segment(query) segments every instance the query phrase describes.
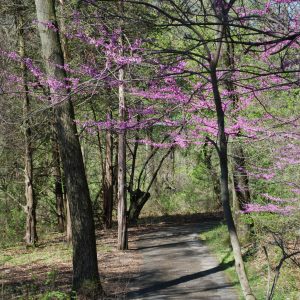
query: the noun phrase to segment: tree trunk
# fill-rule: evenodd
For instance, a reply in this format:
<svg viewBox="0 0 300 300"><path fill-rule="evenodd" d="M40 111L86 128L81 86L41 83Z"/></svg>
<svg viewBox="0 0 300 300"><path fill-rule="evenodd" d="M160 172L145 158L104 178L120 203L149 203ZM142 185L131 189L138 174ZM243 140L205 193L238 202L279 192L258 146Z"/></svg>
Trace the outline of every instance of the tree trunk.
<svg viewBox="0 0 300 300"><path fill-rule="evenodd" d="M65 2L64 0L60 0L59 3L58 10L59 16L58 21L59 19L59 24L60 32L62 33L60 36L61 47L65 63L68 63L70 59L70 53L68 44L68 40L66 36L68 29L67 29L65 20L66 20L64 13L65 7Z"/></svg>
<svg viewBox="0 0 300 300"><path fill-rule="evenodd" d="M72 231L71 218L70 211L69 202L66 195L65 196L64 201L66 216L66 240L68 244L71 244L72 240Z"/></svg>
<svg viewBox="0 0 300 300"><path fill-rule="evenodd" d="M128 248L127 218L126 186L126 133L125 129L121 128L118 135L118 246L117 246L119 250L127 250ZM121 67L119 71L119 120L120 124L124 124L126 120L125 113L126 115L125 100L124 71L124 67ZM123 41L122 24L120 24L121 34L119 39L120 51L120 56L124 55L123 50ZM124 14L124 5L123 0L121 0L119 8L121 16Z"/></svg>
<svg viewBox="0 0 300 300"><path fill-rule="evenodd" d="M105 163L105 169L103 181L103 215L104 229L108 229L112 227L112 221L113 199L113 168L112 164L113 154L113 139L111 131L108 128L106 131L106 140Z"/></svg>
<svg viewBox="0 0 300 300"><path fill-rule="evenodd" d="M250 194L249 185L248 175L246 169L246 164L244 152L242 145L238 142L238 137L235 137L231 147L233 182L233 198L234 218L237 229L239 234L243 239L247 240L249 237L251 229L251 225L247 224L243 224L240 219L241 213L245 205L251 202L251 198ZM225 85L226 89L230 92L229 96L232 101L233 109L236 109L238 104L239 100L233 80L232 76L233 76L235 68L235 64L234 47L231 43L227 42L226 54L224 60L226 68L231 71L226 75L225 81Z"/></svg>
<svg viewBox="0 0 300 300"><path fill-rule="evenodd" d="M121 129L118 135L118 250L124 250L128 249L127 224L127 218L126 187L126 134L125 130ZM123 79L124 81L124 70L121 68L119 71L119 79L120 83L119 88L119 118L121 124L125 121L125 97Z"/></svg>
<svg viewBox="0 0 300 300"><path fill-rule="evenodd" d="M159 162L155 170L151 175L152 175L152 177L149 183L145 192L141 191L140 188L140 179L143 172L143 169L140 173L138 181L138 188L134 191L130 190L130 207L128 212L128 216L129 222L132 225L136 225L140 214L142 209L150 197L150 193L149 192L151 188L157 177L158 173L162 166L165 159L171 154L169 153L173 153L174 148L170 147L169 149L164 155ZM147 162L143 165L144 171L149 161L150 157L148 157ZM156 151L151 153L153 154L157 152Z"/></svg>
<svg viewBox="0 0 300 300"><path fill-rule="evenodd" d="M157 177L155 177L155 179L153 182L151 193L152 197L157 198L159 198L160 193L160 189ZM156 167L156 160L154 159L152 159L149 164L149 173L150 173L152 177L155 173ZM149 146L147 143L146 146L145 157L149 156L154 150L154 148L152 144ZM153 128L151 127L146 131L147 139L151 141L153 140ZM148 170L146 168L145 173L148 173Z"/></svg>
<svg viewBox="0 0 300 300"><path fill-rule="evenodd" d="M62 181L61 166L59 153L59 149L57 140L57 136L55 130L55 128L53 128L52 133L52 145L53 151L52 149L53 159L53 174L55 182L54 185L54 190L56 202L57 223L57 227L59 232L64 232L66 227L66 211L65 207Z"/></svg>
<svg viewBox="0 0 300 300"><path fill-rule="evenodd" d="M246 165L244 151L242 146L239 142L237 138L235 138L235 143L233 143L231 149L233 168L233 181L238 203L237 210L243 210L245 204L250 203L251 199L250 195L248 175L246 169ZM232 77L235 69L234 50L233 45L227 43L226 55L224 60L226 68L231 71L226 75L225 81L225 85L226 89L230 92L230 98L233 104L233 109L236 109L239 101L239 97L236 93L236 89Z"/></svg>
<svg viewBox="0 0 300 300"><path fill-rule="evenodd" d="M150 193L148 192L144 192L139 189L136 190L131 192L130 195L130 206L128 212L128 223L131 225L136 225L141 211L146 203L150 197Z"/></svg>
<svg viewBox="0 0 300 300"><path fill-rule="evenodd" d="M250 287L245 268L242 256L240 244L237 233L232 214L230 204L229 190L228 177L228 168L227 137L225 131L225 117L222 105L221 97L219 92L218 81L216 71L216 67L213 65L211 65L211 79L213 91L215 105L217 114L218 128L218 150L221 173L220 179L221 197L225 217L229 233L235 261L236 272L237 272L244 296L246 300L251 300L255 299Z"/></svg>
<svg viewBox="0 0 300 300"><path fill-rule="evenodd" d="M72 235L71 218L69 204L67 191L66 190L65 178L66 177L62 176L63 194L64 207L65 211L64 213L65 215L66 237L66 241L69 246L72 242Z"/></svg>
<svg viewBox="0 0 300 300"><path fill-rule="evenodd" d="M16 17L16 24L18 28L19 50L20 56L22 60L20 65L22 74L22 82L24 90L23 110L24 128L25 160L24 162L25 166L24 170L25 182L26 213L27 213L26 221L26 225L25 240L26 244L30 246L35 245L38 239L37 235L36 226L36 209L37 203L34 191L33 180L33 160L32 139L31 124L29 115L30 113L30 101L28 91L28 86L27 81L28 71L26 65L24 61L26 55L25 48L25 43L23 26L24 26L23 18L20 11Z"/></svg>
<svg viewBox="0 0 300 300"><path fill-rule="evenodd" d="M52 79L65 83L66 74L64 70L58 66L64 66L63 56L58 31L52 30L46 24L51 24L57 27L54 2L53 0L35 0L38 23L38 27L41 40L43 54L52 100L57 103L54 107L55 121L60 153L65 179L66 189L69 202L70 214L71 218L73 250L73 289L79 292L77 294L84 294L91 298L96 298L96 294L102 293L99 277L97 259L95 233L92 207L78 136L74 121L74 109L70 99L68 90L64 87L58 89L55 84L51 84Z"/></svg>
<svg viewBox="0 0 300 300"><path fill-rule="evenodd" d="M114 200L113 203L115 203L116 207L118 204L118 157L119 153L118 148L119 139L117 137L114 142L115 154L114 153L113 169L112 174L113 172L113 196ZM115 208L117 211L117 207Z"/></svg>

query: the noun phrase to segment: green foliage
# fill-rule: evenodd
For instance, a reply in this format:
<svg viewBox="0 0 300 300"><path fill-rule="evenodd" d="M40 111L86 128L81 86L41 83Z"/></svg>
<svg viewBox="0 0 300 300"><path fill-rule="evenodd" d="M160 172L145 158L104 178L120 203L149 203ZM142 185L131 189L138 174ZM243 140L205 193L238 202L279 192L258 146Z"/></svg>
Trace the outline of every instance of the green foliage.
<svg viewBox="0 0 300 300"><path fill-rule="evenodd" d="M46 285L55 286L55 282L57 278L58 275L58 271L55 269L52 270L48 272L47 273L47 280L45 282Z"/></svg>
<svg viewBox="0 0 300 300"><path fill-rule="evenodd" d="M260 239L256 239L256 242L249 247L243 249L244 259L246 263L247 272L249 276L249 280L257 299L265 299L265 295L266 291L268 274L268 267L266 259L261 250L259 241L267 241L268 237L265 231L260 231ZM225 265L233 261L233 255L231 250L228 231L226 225L221 223L206 231L201 232L199 238L208 245L215 254L220 262ZM288 299L295 300L299 299L299 269L293 265L285 264L281 271L278 284L275 293L274 299L279 300ZM234 265L225 268L225 272L230 280L239 291L241 300L243 299L241 290L238 284L238 278L235 271ZM278 248L270 253L273 259L278 261L278 259L281 253ZM270 224L276 222L273 215L273 221L271 217L261 222ZM284 222L285 224L284 218L280 218L279 223L272 226L278 229ZM254 217L254 221L257 222L256 217ZM242 219L247 221L247 218ZM261 219L265 219L262 216Z"/></svg>
<svg viewBox="0 0 300 300"><path fill-rule="evenodd" d="M43 295L41 296L41 300L66 300L70 299L70 295L69 297L66 293L59 291L50 291L48 292L47 292Z"/></svg>
<svg viewBox="0 0 300 300"><path fill-rule="evenodd" d="M282 238L286 240L296 240L300 235L299 229L300 227L300 222L299 213L295 213L290 215L285 215L265 213L258 213L254 214L250 214L253 221L254 229L257 239L263 240L266 233L281 234Z"/></svg>
<svg viewBox="0 0 300 300"><path fill-rule="evenodd" d="M25 226L26 216L23 210L17 207L12 208L8 210L0 200L0 225L1 229L0 234L0 248L8 247L12 245L21 241L25 233Z"/></svg>
<svg viewBox="0 0 300 300"><path fill-rule="evenodd" d="M151 212L152 208L151 206L155 206L154 210L157 214L157 208L163 214L186 214L213 211L216 207L215 195L213 189L207 169L203 163L199 162L199 149L190 149L176 153L175 161L171 167L170 162L166 162L162 169L158 178L158 185L160 193L157 195L152 191L150 202L145 208L144 213ZM174 176L168 176L172 167L173 168Z"/></svg>
<svg viewBox="0 0 300 300"><path fill-rule="evenodd" d="M72 249L63 243L49 243L46 247L24 248L24 246L17 246L10 248L4 249L0 251L0 262L6 263L7 267L11 267L16 266L20 267L25 266L29 264L34 264L38 262L47 265L54 265L58 263L65 262L70 262L72 254ZM49 274L48 279L56 277L55 269L52 269Z"/></svg>

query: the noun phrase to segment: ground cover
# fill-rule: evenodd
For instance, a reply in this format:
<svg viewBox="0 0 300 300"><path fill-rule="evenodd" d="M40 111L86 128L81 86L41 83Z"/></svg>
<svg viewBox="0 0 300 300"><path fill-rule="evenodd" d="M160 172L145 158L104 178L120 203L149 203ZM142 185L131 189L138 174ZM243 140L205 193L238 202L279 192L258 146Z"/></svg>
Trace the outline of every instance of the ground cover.
<svg viewBox="0 0 300 300"><path fill-rule="evenodd" d="M257 299L265 299L268 282L268 265L262 249L256 243L247 243L242 247L251 286L253 289ZM220 263L228 265L234 260L230 246L229 235L226 226L222 221L216 226L212 227L200 234L200 240L204 241L210 248L214 252ZM287 262L282 268L275 294L273 300L296 300L300 299L300 275L299 268ZM224 269L227 276L232 283L233 283L240 294L240 299L243 299L237 276L235 271L234 264L231 264L228 268ZM272 253L271 256L276 257L277 253Z"/></svg>
<svg viewBox="0 0 300 300"><path fill-rule="evenodd" d="M41 299L45 300L49 299L70 299L71 295L69 290L72 280L72 264L71 260L72 254L71 247L66 244L63 235L55 233L51 233L44 237L36 247L27 248L22 244L12 247L0 250L0 300L13 299ZM122 252L116 250L116 229L106 231L97 231L97 249L100 275L102 284L107 295L106 299L119 299L124 298L128 290L128 285L131 279L139 272L140 262L139 254L135 251L128 251ZM130 233L130 243L133 248L137 229L132 229Z"/></svg>

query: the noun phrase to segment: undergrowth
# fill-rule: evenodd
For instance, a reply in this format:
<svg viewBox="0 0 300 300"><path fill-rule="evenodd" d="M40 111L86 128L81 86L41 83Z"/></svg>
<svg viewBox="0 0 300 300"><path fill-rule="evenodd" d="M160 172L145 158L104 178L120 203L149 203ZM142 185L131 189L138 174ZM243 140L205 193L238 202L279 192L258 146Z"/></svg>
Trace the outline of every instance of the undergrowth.
<svg viewBox="0 0 300 300"><path fill-rule="evenodd" d="M207 231L200 233L200 240L207 244L215 254L220 263L226 266L225 273L229 280L232 283L239 293L241 299L243 299L242 293L235 270L233 262L234 260L231 249L229 236L226 225L222 223L220 224L207 230ZM255 243L249 243L243 246L243 254L250 283L251 286L255 295L258 300L266 299L266 293L268 281L268 265L263 252L259 244ZM275 291L274 300L300 300L299 283L299 268L288 262L286 262L282 268L277 286ZM276 251L272 251L271 256L278 260Z"/></svg>

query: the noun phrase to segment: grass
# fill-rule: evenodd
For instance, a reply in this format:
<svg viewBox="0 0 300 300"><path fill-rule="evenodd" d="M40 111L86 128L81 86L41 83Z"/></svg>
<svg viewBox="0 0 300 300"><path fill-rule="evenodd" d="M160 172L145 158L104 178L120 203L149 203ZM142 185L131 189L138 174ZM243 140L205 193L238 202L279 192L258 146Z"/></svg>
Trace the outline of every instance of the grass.
<svg viewBox="0 0 300 300"><path fill-rule="evenodd" d="M72 247L67 245L62 234L53 232L49 232L41 236L40 241L36 247L26 247L25 244L19 244L12 247L0 248L0 299L53 300L66 300L70 299L71 286L72 282ZM118 251L116 249L117 232L114 228L113 230L102 232L97 232L97 249L99 268L101 276L102 285L109 299L121 299L127 291L128 287L128 282L138 274L141 260L135 251L126 252ZM130 237L130 243L134 243L135 233L133 232Z"/></svg>
<svg viewBox="0 0 300 300"><path fill-rule="evenodd" d="M21 267L21 266L29 264L42 263L46 265L58 263L71 261L71 256L72 252L71 247L64 243L52 243L50 242L47 246L43 245L36 247L31 247L27 248L24 246L20 246L8 248L0 251L0 265L5 263L8 267L17 266Z"/></svg>
<svg viewBox="0 0 300 300"><path fill-rule="evenodd" d="M53 240L46 240L50 237L43 238L44 242L36 247L27 247L23 245L19 245L14 247L7 248L0 250L0 265L5 264L9 267L16 266L22 267L21 266L29 264L42 263L45 265L52 265L58 263L62 263L71 262L72 256L72 247L67 244L61 240L57 241L55 240L61 238L60 234L52 234L51 239ZM97 244L97 251L101 253L107 253L112 251L112 247L110 245L102 244Z"/></svg>
<svg viewBox="0 0 300 300"><path fill-rule="evenodd" d="M215 254L220 263L230 266L225 271L227 278L233 283L239 294L241 299L243 299L242 292L238 282L238 278L234 266L229 263L233 261L233 255L231 250L229 236L227 228L224 224L220 223L220 224L200 234L199 238L206 243ZM258 300L266 299L265 298L267 283L268 266L262 251L252 245L243 248L244 258L250 283L254 293ZM286 263L282 269L273 300L299 300L300 296L298 283L299 279L299 268L297 269Z"/></svg>

